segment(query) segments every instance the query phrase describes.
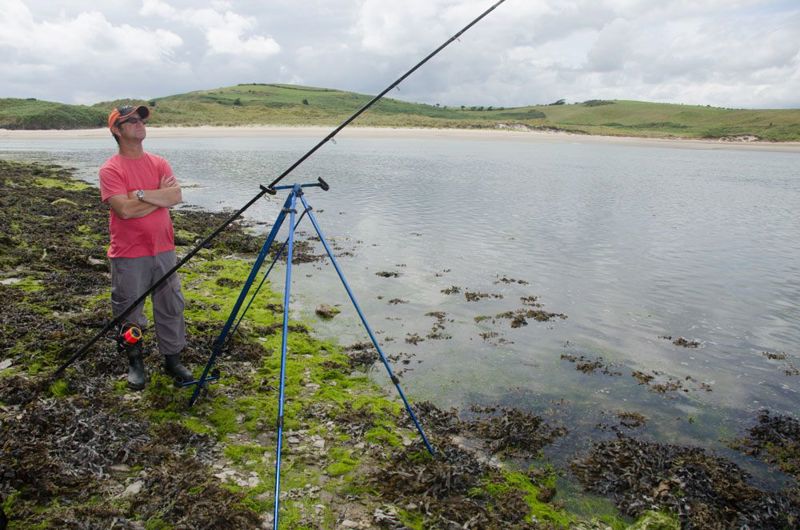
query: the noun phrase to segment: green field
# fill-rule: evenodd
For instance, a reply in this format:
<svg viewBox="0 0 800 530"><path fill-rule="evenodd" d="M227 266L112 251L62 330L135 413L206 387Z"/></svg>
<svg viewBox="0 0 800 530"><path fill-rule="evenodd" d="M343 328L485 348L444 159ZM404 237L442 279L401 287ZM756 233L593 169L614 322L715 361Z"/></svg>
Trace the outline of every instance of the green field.
<svg viewBox="0 0 800 530"><path fill-rule="evenodd" d="M670 138L714 138L753 136L766 141L800 141L800 109L761 110L747 109L727 109L705 106L654 103L620 100L592 100L573 104L539 105L512 108L444 106L410 103L392 99L383 99L356 121L354 125L388 127L467 128L505 128L561 130L577 133L623 136ZM330 89L271 84L243 84L235 86L144 100L120 100L87 106L77 106L26 99L0 99L0 129L90 128L102 126L107 110L117 104L134 102L151 105L153 112L150 123L155 126L321 125L332 126L341 122L370 100L372 96Z"/></svg>

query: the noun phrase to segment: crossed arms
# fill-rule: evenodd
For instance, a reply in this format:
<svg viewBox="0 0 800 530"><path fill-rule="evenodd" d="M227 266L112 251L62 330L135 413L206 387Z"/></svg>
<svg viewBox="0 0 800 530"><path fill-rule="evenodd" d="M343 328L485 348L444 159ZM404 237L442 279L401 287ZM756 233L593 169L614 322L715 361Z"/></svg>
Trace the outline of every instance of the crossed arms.
<svg viewBox="0 0 800 530"><path fill-rule="evenodd" d="M143 217L162 207L168 208L182 202L182 196L181 189L175 177L171 175L161 177L159 189L153 190L145 190L144 200L139 200L135 195L135 191L130 192L126 195L115 195L108 198L109 205L121 219L130 219Z"/></svg>

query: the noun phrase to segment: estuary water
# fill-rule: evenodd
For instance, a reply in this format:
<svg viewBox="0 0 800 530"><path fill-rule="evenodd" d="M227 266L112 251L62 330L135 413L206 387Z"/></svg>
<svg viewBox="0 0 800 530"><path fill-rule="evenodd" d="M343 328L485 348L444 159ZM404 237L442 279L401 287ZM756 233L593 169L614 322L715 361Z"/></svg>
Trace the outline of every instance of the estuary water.
<svg viewBox="0 0 800 530"><path fill-rule="evenodd" d="M597 424L613 425L619 412L638 412L649 419L641 434L660 441L710 446L758 473L758 465L736 456L724 445L752 425L760 408L796 416L800 399L800 151L759 150L677 142L617 142L571 136L479 135L370 135L362 133L325 146L290 176L286 183L311 182L323 176L332 190L309 189L306 194L328 239L335 243L343 270L386 353L394 357L404 390L414 400L430 399L441 406L513 405L547 416L571 430L551 451L564 454L605 432ZM147 149L167 157L184 186L184 201L213 210L238 209L319 140L323 134L301 131L283 136L148 138ZM293 310L324 335L348 344L368 339L331 265L320 262L298 265L293 274ZM98 165L115 151L111 138L0 139L0 157L51 162L75 168L78 176L96 184ZM284 196L262 200L245 214L262 232L274 221ZM533 296L544 311L566 315L543 323L530 318L516 327L502 314L532 308ZM313 310L322 303L341 306L342 313L329 322L319 321ZM380 364L372 371L376 382L391 386ZM273 276L273 288L283 288L283 272ZM309 236L314 229L305 220L299 229ZM674 344L682 337L690 347Z"/></svg>

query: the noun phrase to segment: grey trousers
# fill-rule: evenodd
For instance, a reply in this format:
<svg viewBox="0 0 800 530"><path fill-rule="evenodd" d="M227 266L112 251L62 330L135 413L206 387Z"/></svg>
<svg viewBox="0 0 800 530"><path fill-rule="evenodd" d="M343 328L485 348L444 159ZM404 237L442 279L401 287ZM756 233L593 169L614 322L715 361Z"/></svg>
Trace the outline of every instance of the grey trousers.
<svg viewBox="0 0 800 530"><path fill-rule="evenodd" d="M115 317L120 314L159 279L176 264L176 255L173 250L156 255L137 258L111 258L112 292L111 290L112 310ZM174 273L152 293L151 297L159 350L162 355L172 355L180 353L186 345L184 312L184 300L178 275ZM148 321L143 312L144 301L125 317L125 321L135 324L143 328L147 326Z"/></svg>

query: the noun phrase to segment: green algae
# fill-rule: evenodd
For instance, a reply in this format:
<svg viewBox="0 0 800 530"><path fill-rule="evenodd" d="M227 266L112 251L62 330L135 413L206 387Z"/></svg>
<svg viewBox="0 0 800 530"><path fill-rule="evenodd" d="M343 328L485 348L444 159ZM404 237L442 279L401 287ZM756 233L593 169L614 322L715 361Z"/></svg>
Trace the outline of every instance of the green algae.
<svg viewBox="0 0 800 530"><path fill-rule="evenodd" d="M530 478L524 473L516 471L502 471L503 482L491 482L484 484L482 490L486 492L493 497L497 499L514 491L521 493L530 510L528 521L533 522L545 521L556 525L562 528L567 528L575 521L575 517L544 502L540 501L541 487L534 485ZM481 490L473 490L472 494L478 494ZM551 482L554 486L554 477Z"/></svg>
<svg viewBox="0 0 800 530"><path fill-rule="evenodd" d="M76 180L66 180L50 177L44 177L40 176L33 179L33 185L44 188L55 188L68 191L80 191L89 189L92 187L87 183Z"/></svg>
<svg viewBox="0 0 800 530"><path fill-rule="evenodd" d="M352 450L336 447L330 450L328 456L333 462L326 467L325 470L328 475L335 477L341 476L352 472L358 465L359 461L354 458Z"/></svg>
<svg viewBox="0 0 800 530"><path fill-rule="evenodd" d="M50 393L53 397L64 397L70 394L69 385L67 381L63 379L59 379L50 385L49 389Z"/></svg>

